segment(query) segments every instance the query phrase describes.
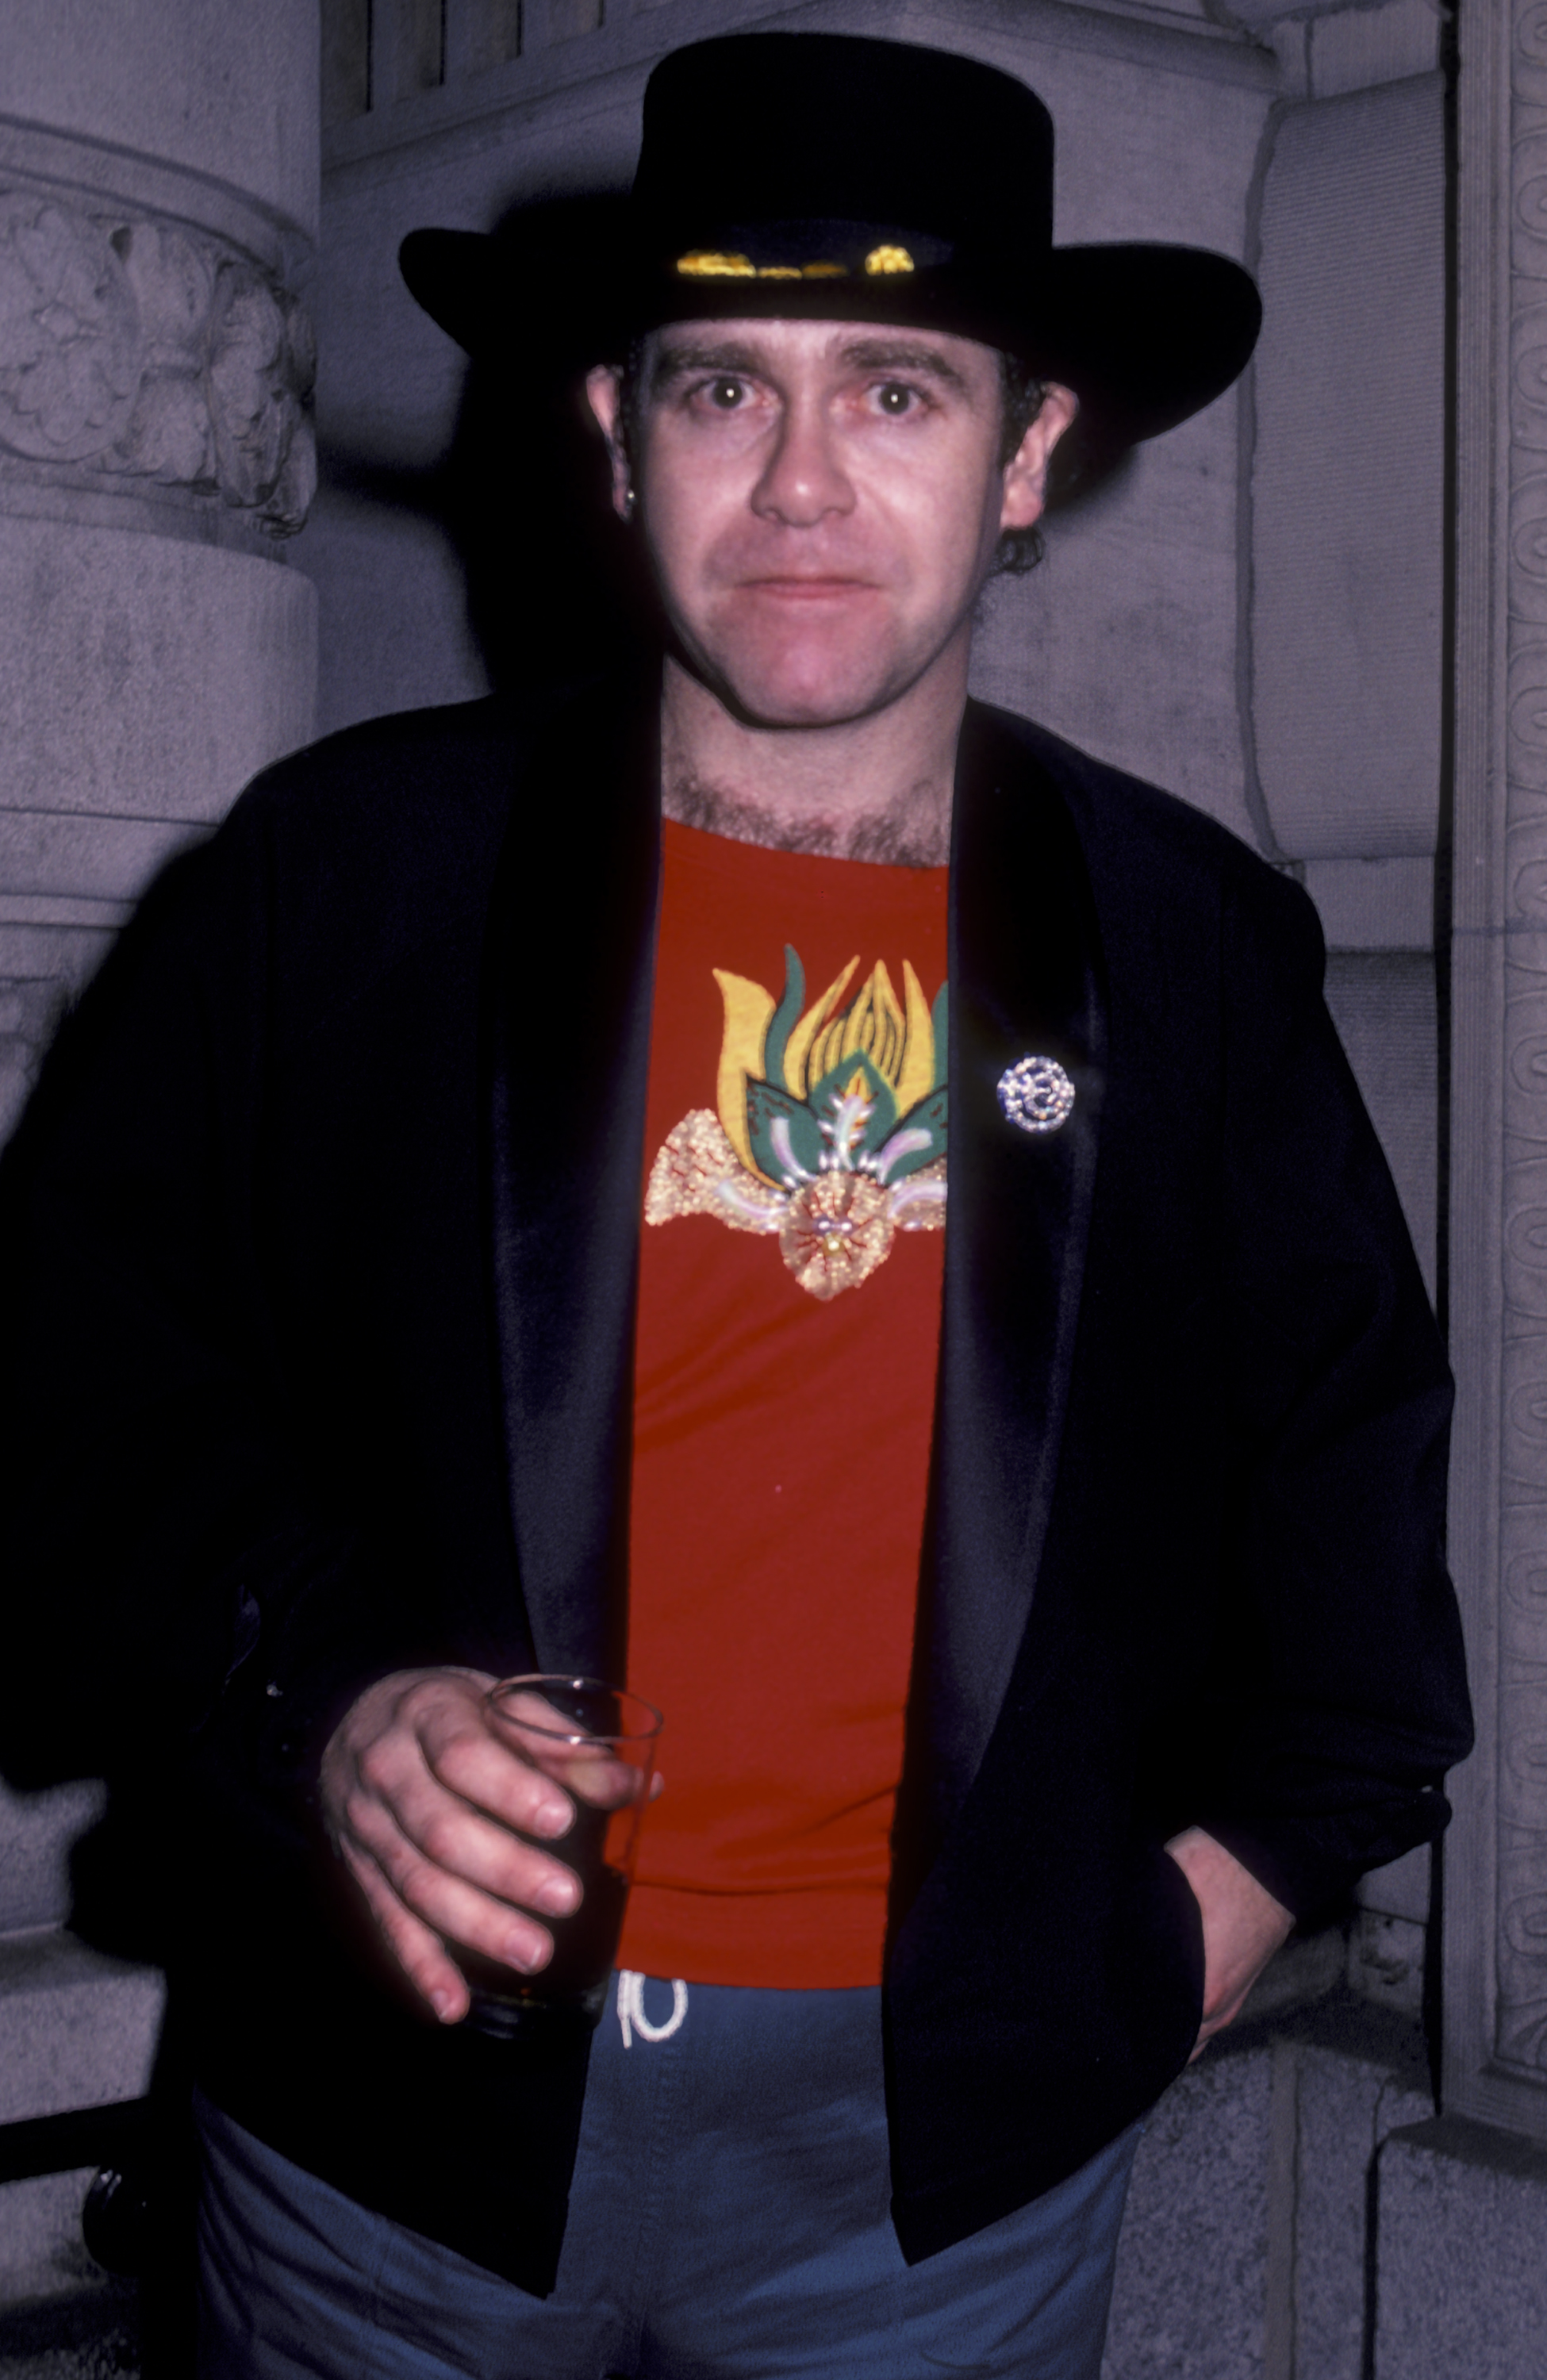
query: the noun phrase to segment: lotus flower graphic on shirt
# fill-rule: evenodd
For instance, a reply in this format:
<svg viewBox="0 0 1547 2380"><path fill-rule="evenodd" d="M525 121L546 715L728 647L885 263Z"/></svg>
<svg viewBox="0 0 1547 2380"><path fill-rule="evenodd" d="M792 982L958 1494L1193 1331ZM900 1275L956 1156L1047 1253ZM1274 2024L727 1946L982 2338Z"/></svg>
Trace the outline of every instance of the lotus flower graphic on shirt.
<svg viewBox="0 0 1547 2380"><path fill-rule="evenodd" d="M751 979L715 969L725 1013L714 1110L695 1109L674 1128L655 1158L646 1191L645 1220L655 1225L689 1213L713 1213L729 1227L777 1235L785 1262L802 1288L822 1301L863 1281L887 1257L896 1230L943 1229L945 1207L946 1083L946 987L930 1008L912 966L904 961L901 1002L881 961L844 1005L859 960L855 956L809 1008L804 970L796 950L786 945L785 987L779 1000Z"/></svg>

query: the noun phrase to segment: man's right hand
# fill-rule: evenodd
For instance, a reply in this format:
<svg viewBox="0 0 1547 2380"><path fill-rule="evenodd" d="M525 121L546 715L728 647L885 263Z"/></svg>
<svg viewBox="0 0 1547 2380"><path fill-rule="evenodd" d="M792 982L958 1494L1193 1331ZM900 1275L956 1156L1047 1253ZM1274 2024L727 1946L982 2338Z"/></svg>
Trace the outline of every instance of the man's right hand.
<svg viewBox="0 0 1547 2380"><path fill-rule="evenodd" d="M445 2023L459 2022L470 2005L467 1983L445 1948L445 1937L528 1974L541 1969L552 1955L552 1937L538 1916L563 1916L578 1906L581 1889L571 1870L522 1837L555 1840L568 1830L575 1807L561 1789L510 1750L491 1727L485 1697L494 1679L469 1670L428 1669L396 1672L368 1688L351 1706L324 1750L320 1780L323 1816L335 1847L359 1885L381 1934L406 1977Z"/></svg>

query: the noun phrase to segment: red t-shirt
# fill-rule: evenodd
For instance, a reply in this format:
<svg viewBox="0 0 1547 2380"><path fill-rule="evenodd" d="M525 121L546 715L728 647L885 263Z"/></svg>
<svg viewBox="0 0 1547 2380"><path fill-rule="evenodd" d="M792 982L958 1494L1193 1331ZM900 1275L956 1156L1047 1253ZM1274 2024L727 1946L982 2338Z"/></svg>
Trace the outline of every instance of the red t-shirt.
<svg viewBox="0 0 1547 2380"><path fill-rule="evenodd" d="M647 1180L636 1375L628 1682L664 1710L664 1794L648 1814L619 1957L626 1967L712 1983L815 1988L874 1984L881 1976L892 1814L900 1770L937 1360L944 1212L944 1012L947 874L764 850L668 822L647 1114Z"/></svg>

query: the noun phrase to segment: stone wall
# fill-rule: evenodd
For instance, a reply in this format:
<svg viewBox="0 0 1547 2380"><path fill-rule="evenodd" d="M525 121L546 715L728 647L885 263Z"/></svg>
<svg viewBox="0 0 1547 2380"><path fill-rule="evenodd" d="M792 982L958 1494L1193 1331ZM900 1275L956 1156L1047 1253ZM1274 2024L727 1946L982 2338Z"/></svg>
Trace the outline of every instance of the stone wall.
<svg viewBox="0 0 1547 2380"><path fill-rule="evenodd" d="M316 0L11 0L6 13L6 114L0 120L0 1135L13 1120L54 1019L89 975L148 879L179 843L209 831L252 771L312 732L316 597L286 556L312 494L311 335L304 292L312 269L318 203ZM96 1958L65 1934L67 1842L96 1806L90 1786L22 1800L0 1791L0 2125L132 2096L143 2087L159 2018L159 1979ZM81 2171L0 2188L0 2298L74 2286L81 2272Z"/></svg>

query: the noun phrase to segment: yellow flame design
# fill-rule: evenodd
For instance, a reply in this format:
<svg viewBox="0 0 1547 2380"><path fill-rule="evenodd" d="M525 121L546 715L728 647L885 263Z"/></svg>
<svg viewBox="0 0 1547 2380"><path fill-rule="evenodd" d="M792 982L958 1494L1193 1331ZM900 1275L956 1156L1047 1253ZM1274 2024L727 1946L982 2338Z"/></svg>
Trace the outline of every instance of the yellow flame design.
<svg viewBox="0 0 1547 2380"><path fill-rule="evenodd" d="M744 1168L760 1173L754 1163L746 1120L746 1080L762 1077L767 1028L776 1005L773 996L754 981L718 968L713 970L723 997L725 1022L716 1087L716 1108L724 1128Z"/></svg>
<svg viewBox="0 0 1547 2380"><path fill-rule="evenodd" d="M904 997L900 1005L884 963L878 962L850 1005L840 1013L840 1004L859 960L855 956L805 1012L790 1033L784 1062L785 1081L796 1099L807 1099L810 1087L848 1058L863 1055L892 1087L899 1118L928 1094L934 1081L935 1053L932 1013L911 963L903 962ZM746 1083L764 1076L767 1031L775 1008L774 998L762 986L724 969L713 970L722 995L725 1021L716 1087L716 1111L741 1165L757 1174L746 1121ZM863 1087L858 1075L848 1087Z"/></svg>

